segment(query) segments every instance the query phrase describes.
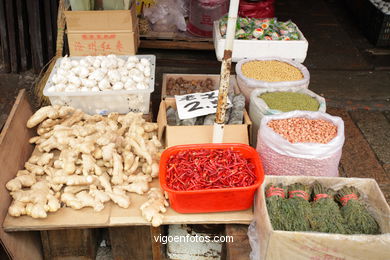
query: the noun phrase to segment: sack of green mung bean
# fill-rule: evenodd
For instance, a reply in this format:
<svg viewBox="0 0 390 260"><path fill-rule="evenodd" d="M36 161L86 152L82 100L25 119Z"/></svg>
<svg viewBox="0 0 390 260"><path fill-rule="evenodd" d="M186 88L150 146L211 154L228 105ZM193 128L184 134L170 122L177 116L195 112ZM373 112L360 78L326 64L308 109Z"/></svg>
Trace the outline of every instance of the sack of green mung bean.
<svg viewBox="0 0 390 260"><path fill-rule="evenodd" d="M257 150L262 159L265 174L272 175L288 175L321 176L334 177L338 176L338 167L342 152L342 148L345 140L344 133L344 124L342 119L322 112L300 111L294 111L275 115L268 115L263 117L261 121L257 139Z"/></svg>
<svg viewBox="0 0 390 260"><path fill-rule="evenodd" d="M250 95L253 90L257 88L271 88L273 87L282 89L288 87L293 87L308 88L310 77L309 72L305 66L292 60L276 57L264 57L266 58L246 59L242 60L237 63L235 68L237 76L237 82L240 89L246 98L247 104L249 104Z"/></svg>
<svg viewBox="0 0 390 260"><path fill-rule="evenodd" d="M326 112L326 102L324 98L307 89L298 87L287 87L282 89L274 87L272 88L262 88L253 90L250 97L249 114L252 121L252 129L251 144L256 146L257 142L257 134L260 124L260 122L264 115L272 115L297 110Z"/></svg>

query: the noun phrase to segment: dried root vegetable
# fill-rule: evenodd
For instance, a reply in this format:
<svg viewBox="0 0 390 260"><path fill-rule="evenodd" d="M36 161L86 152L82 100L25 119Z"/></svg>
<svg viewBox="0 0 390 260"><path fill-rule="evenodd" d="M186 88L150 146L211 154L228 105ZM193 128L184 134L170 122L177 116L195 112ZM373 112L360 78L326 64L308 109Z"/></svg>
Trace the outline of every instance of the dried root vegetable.
<svg viewBox="0 0 390 260"><path fill-rule="evenodd" d="M285 207L287 188L280 184L275 185L269 184L265 190L265 196L266 204L271 223L274 230L287 230L286 221L285 217L286 217Z"/></svg>
<svg viewBox="0 0 390 260"><path fill-rule="evenodd" d="M113 113L105 117L98 115L91 116L71 107L49 106L40 109L28 120L27 126L31 128L37 126L37 136L30 139L30 143L35 144L41 154L32 156L25 165L25 170L19 171L16 177L8 182L6 186L14 200L9 209L9 214L13 216L29 215L35 218L43 218L47 216L47 212L56 212L61 205L76 208L91 207L98 211L102 210L105 202L110 200L122 207L127 208L130 204L129 192L134 192L140 194L146 193L153 178L158 176L158 163L161 151L161 145L156 136L157 124L145 122L141 114L131 113L124 115Z"/></svg>
<svg viewBox="0 0 390 260"><path fill-rule="evenodd" d="M358 190L354 187L345 186L339 190L335 196L336 200L342 205L341 209L341 213L345 221L346 228L347 234L379 234L380 230L378 224L373 216L369 212L364 204L360 199L360 194Z"/></svg>
<svg viewBox="0 0 390 260"><path fill-rule="evenodd" d="M286 202L286 229L289 231L310 231L310 224L312 221L312 213L310 204L308 200L310 196L311 190L310 186L298 183L294 183L296 184L289 185L288 188L289 199Z"/></svg>
<svg viewBox="0 0 390 260"><path fill-rule="evenodd" d="M344 220L341 215L339 207L333 198L334 192L331 188L326 188L318 182L313 183L313 193L314 195L312 205L312 211L313 217L311 222L311 226L313 231L330 233L343 234L347 234L344 225Z"/></svg>
<svg viewBox="0 0 390 260"><path fill-rule="evenodd" d="M193 93L199 93L211 91L215 90L215 82L210 78L203 79L197 80L186 80L181 77L180 77L176 79L174 78L168 78L167 86L166 87L166 91L167 95L173 96L174 95L181 95Z"/></svg>
<svg viewBox="0 0 390 260"><path fill-rule="evenodd" d="M151 188L149 192L148 193L148 198L147 202L146 202L140 206L140 209L144 218L145 218L150 222L152 223L152 226L156 227L161 225L163 221L163 214L160 213L166 213L166 209L169 205L169 204L167 200L167 196L161 189L157 188Z"/></svg>

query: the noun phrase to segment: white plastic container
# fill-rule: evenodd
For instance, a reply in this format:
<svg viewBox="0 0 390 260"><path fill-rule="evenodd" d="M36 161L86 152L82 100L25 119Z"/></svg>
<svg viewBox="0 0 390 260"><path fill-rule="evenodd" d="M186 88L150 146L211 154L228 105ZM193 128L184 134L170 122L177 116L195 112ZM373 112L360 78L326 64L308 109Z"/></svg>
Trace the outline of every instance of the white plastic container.
<svg viewBox="0 0 390 260"><path fill-rule="evenodd" d="M237 76L237 83L241 91L246 98L246 104L249 105L250 97L252 91L256 89L279 88L281 92L287 88L294 87L306 88L307 90L310 80L310 74L306 67L301 64L288 59L277 57L262 57L264 58L245 59L241 60L237 63L235 68ZM241 69L243 65L248 62L255 61L270 61L272 60L286 63L298 69L302 74L303 78L299 80L291 81L284 81L270 82L258 80L251 78L246 77L243 73Z"/></svg>
<svg viewBox="0 0 390 260"><path fill-rule="evenodd" d="M125 114L129 112L138 112L148 114L150 106L150 94L154 91L156 59L155 55L124 55L116 57L127 60L128 57L135 56L140 59L145 58L149 60L151 65L151 78L148 89L126 90L113 90L94 92L83 92L79 91L71 92L49 92L48 88L52 86L52 77L56 72L62 59L63 58L58 59L51 73L43 91L43 94L48 97L52 105L62 105L71 106L79 109L88 114L98 114L105 115L112 112L117 112L121 114ZM72 60L79 60L86 57L74 56L76 57L68 57Z"/></svg>
<svg viewBox="0 0 390 260"><path fill-rule="evenodd" d="M243 40L235 39L233 46L232 61L237 62L242 59L249 58L256 58L274 56L291 59L297 62L303 63L306 57L308 48L308 42L301 32L297 27L298 32L301 40L282 41L280 40ZM221 35L219 28L219 21L214 21L213 36L215 50L218 61L222 61L225 44L225 39Z"/></svg>
<svg viewBox="0 0 390 260"><path fill-rule="evenodd" d="M251 119L252 123L252 129L251 144L256 148L258 132L262 118L267 115L274 115L283 113L282 111L274 109L270 109L263 99L262 100L259 96L264 93L273 92L283 91L301 93L306 94L316 99L319 103L319 107L317 111L322 112L326 112L326 100L322 97L313 92L308 89L295 87L289 87L291 88L286 88L282 90L278 88L260 89L255 89L251 94L250 98L249 111L249 115Z"/></svg>

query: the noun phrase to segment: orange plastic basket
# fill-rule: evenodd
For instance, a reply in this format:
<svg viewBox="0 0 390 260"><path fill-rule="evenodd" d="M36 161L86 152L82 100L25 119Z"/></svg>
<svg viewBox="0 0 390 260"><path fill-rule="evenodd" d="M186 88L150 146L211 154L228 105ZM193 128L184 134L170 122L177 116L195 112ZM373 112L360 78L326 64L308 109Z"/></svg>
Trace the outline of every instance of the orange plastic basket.
<svg viewBox="0 0 390 260"><path fill-rule="evenodd" d="M180 213L200 213L211 212L234 211L247 209L251 207L253 203L254 194L256 190L262 183L264 179L264 174L262 164L259 156L255 149L245 144L227 143L220 144L202 144L180 145L171 147L165 150L162 154L160 162L160 182L161 186L168 194L171 208ZM257 179L253 185L245 187L226 188L218 189L211 189L184 191L177 191L168 187L166 181L166 165L170 156L184 150L205 149L232 149L238 151L246 158L251 160L255 166L255 172Z"/></svg>

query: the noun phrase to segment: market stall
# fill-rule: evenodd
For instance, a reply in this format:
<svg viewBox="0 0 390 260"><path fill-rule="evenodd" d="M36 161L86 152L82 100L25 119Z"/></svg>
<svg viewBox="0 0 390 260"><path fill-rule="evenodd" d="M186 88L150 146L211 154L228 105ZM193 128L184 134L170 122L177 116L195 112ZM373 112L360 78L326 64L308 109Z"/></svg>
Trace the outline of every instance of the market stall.
<svg viewBox="0 0 390 260"><path fill-rule="evenodd" d="M1 240L12 258L21 259L29 255L37 259L58 257L66 247L75 249L66 256L94 259L98 235L97 228L108 228L116 256L129 257L121 253L136 254L137 248L125 250L117 244L132 242L140 247L137 257L161 259L162 242L153 241L152 237L163 233L162 225L192 224L250 224L249 233L254 259L285 259L292 256L304 259L320 259L327 257L346 259L385 259L390 257L389 217L390 209L375 180L340 178L338 169L345 139L344 124L342 118L326 114L326 100L310 90L310 73L303 64L309 44L294 22L254 18L236 17L238 5L231 7L230 15L215 20L212 24L217 59L222 60L221 75L199 74L166 74L163 78L161 101L156 122L151 114L151 93L156 89L155 72L159 62L153 54L136 55L139 46L136 7L127 1L119 1L123 6L103 7L106 11L78 10L73 6L66 14L70 55L62 57L59 53L38 86L51 103L33 111L24 91L20 92L0 138L0 161L2 165L0 187L2 229L0 230ZM190 16L190 31L207 32L191 24L196 22ZM145 246L138 245L131 233L144 238ZM236 75L230 75L232 62L236 61ZM96 15L99 22L91 24L89 15ZM335 218L338 222L337 230L330 224ZM179 232L170 226L168 234ZM126 23L108 19L113 16ZM328 226L318 225L326 219ZM73 238L84 236L84 242ZM22 242L23 250L16 248Z"/></svg>

